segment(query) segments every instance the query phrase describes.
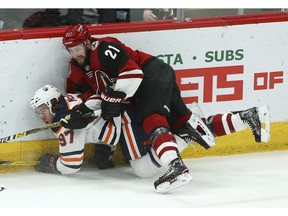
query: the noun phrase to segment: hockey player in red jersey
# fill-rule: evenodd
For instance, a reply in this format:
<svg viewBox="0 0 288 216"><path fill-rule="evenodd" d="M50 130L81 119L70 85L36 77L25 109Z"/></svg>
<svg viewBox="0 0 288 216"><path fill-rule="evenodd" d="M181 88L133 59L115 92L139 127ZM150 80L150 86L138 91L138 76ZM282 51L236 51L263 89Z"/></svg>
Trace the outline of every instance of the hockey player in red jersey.
<svg viewBox="0 0 288 216"><path fill-rule="evenodd" d="M71 55L70 70L71 70L67 84L69 93L72 87L83 94L85 100L90 100L92 97L97 103L93 105L87 106L82 110L74 110L78 112L85 114L85 110L89 109L94 110L101 107L102 113L102 117L107 120L114 117L120 116L124 104L129 104L136 109L137 115L146 133L152 142L153 149L160 160L163 166L167 168L167 172L154 183L155 189L160 192L167 191L183 185L189 183L192 178L187 168L180 157L177 147L177 143L174 134L178 135L186 141L195 141L205 148L208 148L216 143L214 139L204 139L205 135L212 131L216 136L228 134L230 132L224 127L218 127L217 124L222 124L222 119L217 115L208 119L207 125L212 129L208 131L202 130L205 127L199 118L194 126L189 123L192 113L186 106L181 97L175 78L175 73L171 66L151 55L140 51L131 49L115 38L111 37L97 38L93 38L85 26L80 24L66 28L63 39L63 43ZM228 122L229 129L231 133L237 131L237 124L241 129L250 126L257 142L261 142L261 126L258 114L258 108L253 108L248 110L236 112L229 115L228 119L223 119L224 122ZM71 127L72 122L68 122L64 119L61 124L65 127ZM202 125L202 127L199 131L197 127ZM233 121L235 128L231 127ZM73 119L73 112L70 117Z"/></svg>
<svg viewBox="0 0 288 216"><path fill-rule="evenodd" d="M172 129L176 134L178 129L186 127L188 132L204 144L206 144L198 133L187 123L191 115L190 111L182 101L178 87L176 83L174 70L168 65L154 57L143 52L133 50L126 46L115 38L110 37L102 38L92 38L88 30L84 25L78 25L69 27L66 31L63 41L72 58L70 66L71 72L69 79L76 85L83 95L90 95L96 92L99 96L99 104L101 102L102 116L105 120L120 115L122 103L131 103L136 109L137 114L145 131L150 138L153 144L153 148L163 164L169 170L161 177L154 184L157 191L162 187L177 187L187 183L192 179L178 152L176 139L171 132Z"/></svg>

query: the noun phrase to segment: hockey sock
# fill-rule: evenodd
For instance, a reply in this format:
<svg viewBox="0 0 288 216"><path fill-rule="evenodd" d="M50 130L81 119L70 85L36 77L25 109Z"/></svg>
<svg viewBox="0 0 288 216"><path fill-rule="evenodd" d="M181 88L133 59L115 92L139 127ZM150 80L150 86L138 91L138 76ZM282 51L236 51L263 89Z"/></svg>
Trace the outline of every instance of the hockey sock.
<svg viewBox="0 0 288 216"><path fill-rule="evenodd" d="M165 167L167 167L170 162L174 159L178 157L177 154L178 149L175 137L169 132L161 134L160 135L156 137L153 143L153 148L156 153L156 154L164 166Z"/></svg>
<svg viewBox="0 0 288 216"><path fill-rule="evenodd" d="M153 130L160 127L164 127L170 129L170 127L167 121L166 116L159 114L155 113L150 115L143 120L143 126L144 130L148 136L150 136Z"/></svg>
<svg viewBox="0 0 288 216"><path fill-rule="evenodd" d="M145 131L150 137L153 143L153 148L156 154L164 166L167 167L170 162L174 159L178 157L177 154L178 151L177 146L176 140L172 133L170 131L169 125L165 116L163 115L157 114L153 114L144 119L143 123L143 127Z"/></svg>
<svg viewBox="0 0 288 216"><path fill-rule="evenodd" d="M208 124L211 124L212 128L214 132L215 136L221 136L226 135L243 130L247 128L249 126L248 125L244 123L241 119L239 114L225 113L227 114L218 114L208 118Z"/></svg>

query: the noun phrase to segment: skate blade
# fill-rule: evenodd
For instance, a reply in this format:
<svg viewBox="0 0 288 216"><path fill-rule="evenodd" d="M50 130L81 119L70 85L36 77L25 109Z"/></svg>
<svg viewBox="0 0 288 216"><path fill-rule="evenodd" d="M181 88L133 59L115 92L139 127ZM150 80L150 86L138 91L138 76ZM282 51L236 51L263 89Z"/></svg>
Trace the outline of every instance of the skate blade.
<svg viewBox="0 0 288 216"><path fill-rule="evenodd" d="M216 144L216 140L213 134L212 133L203 121L196 113L192 113L192 114L189 120L190 125L197 131L198 131L197 128L200 127L204 132L204 134L200 133L199 133L204 141L211 147L215 145Z"/></svg>
<svg viewBox="0 0 288 216"><path fill-rule="evenodd" d="M204 118L204 115L198 104L199 103L193 102L189 109L192 111L190 112L197 114L200 118Z"/></svg>
<svg viewBox="0 0 288 216"><path fill-rule="evenodd" d="M215 137L207 126L203 121L201 118L204 118L204 115L197 102L193 102L191 106L190 105L190 109L192 113L192 115L189 121L189 122L194 129L196 130L199 125L205 133L206 134L202 134L202 137L204 140L210 147L215 145L216 143Z"/></svg>
<svg viewBox="0 0 288 216"><path fill-rule="evenodd" d="M189 183L194 178L188 174L190 173L183 173L177 177L176 181L172 182L173 183L167 182L165 182L161 184L156 187L156 192L161 193L163 194L176 189L181 187Z"/></svg>
<svg viewBox="0 0 288 216"><path fill-rule="evenodd" d="M270 109L268 105L267 105L260 108L258 108L258 113L260 118L261 126L261 142L263 142L267 143L270 139Z"/></svg>

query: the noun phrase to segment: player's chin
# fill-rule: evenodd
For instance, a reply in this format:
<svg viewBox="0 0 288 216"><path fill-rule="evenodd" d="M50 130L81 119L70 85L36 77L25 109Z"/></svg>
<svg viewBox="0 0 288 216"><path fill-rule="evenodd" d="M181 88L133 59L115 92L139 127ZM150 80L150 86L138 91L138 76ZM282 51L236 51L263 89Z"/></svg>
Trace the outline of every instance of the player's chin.
<svg viewBox="0 0 288 216"><path fill-rule="evenodd" d="M76 59L76 60L78 64L78 65L83 66L85 61L85 58L80 58Z"/></svg>

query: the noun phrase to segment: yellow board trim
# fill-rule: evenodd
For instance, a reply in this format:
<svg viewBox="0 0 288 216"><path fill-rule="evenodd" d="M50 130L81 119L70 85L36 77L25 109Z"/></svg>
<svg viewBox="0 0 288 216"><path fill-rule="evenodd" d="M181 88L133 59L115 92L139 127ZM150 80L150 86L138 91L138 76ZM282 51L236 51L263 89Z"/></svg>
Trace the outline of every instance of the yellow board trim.
<svg viewBox="0 0 288 216"><path fill-rule="evenodd" d="M195 147L190 146L184 150L180 155L184 158L198 158L208 156L222 156L236 154L242 154L258 152L263 152L284 150L288 150L288 136L285 134L288 134L288 122L282 122L280 123L271 123L271 127L270 132L271 136L268 143L256 143L250 129L248 129L235 133L221 137L216 137L216 145L207 150L196 144Z"/></svg>
<svg viewBox="0 0 288 216"><path fill-rule="evenodd" d="M256 143L250 130L248 129L225 136L216 138L216 145L207 150L195 143L195 147L189 146L181 153L182 158L197 158L209 156L222 156L236 154L243 154L255 152L264 152L271 151L288 150L288 122L280 122L276 123L271 123L271 137L269 143ZM58 154L58 140L41 140L39 141L23 141L8 143L0 143L0 161L33 161L38 159L42 154L49 153ZM85 146L85 159L92 159L95 153L94 146L92 143ZM123 160L121 149L118 147L114 155L114 162L117 164L122 164L126 162ZM7 172L7 167L0 166L0 173ZM9 171L11 171L10 167Z"/></svg>

